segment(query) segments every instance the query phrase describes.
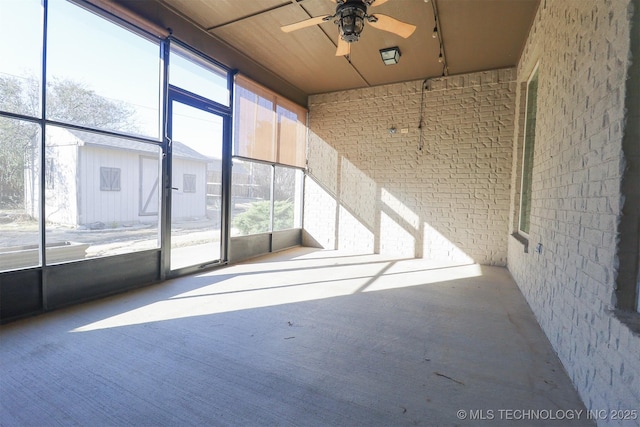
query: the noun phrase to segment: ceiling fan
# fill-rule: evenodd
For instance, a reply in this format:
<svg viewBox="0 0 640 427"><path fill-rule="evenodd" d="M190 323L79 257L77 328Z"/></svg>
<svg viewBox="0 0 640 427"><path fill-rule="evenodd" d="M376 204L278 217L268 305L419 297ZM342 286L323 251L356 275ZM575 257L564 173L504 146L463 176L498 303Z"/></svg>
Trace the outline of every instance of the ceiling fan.
<svg viewBox="0 0 640 427"><path fill-rule="evenodd" d="M389 16L381 14L369 15L367 12L369 6L375 7L385 3L390 0L329 0L337 4L335 14L310 18L299 22L287 25L281 27L282 31L288 32L320 24L336 18L334 22L338 27L339 31L339 36L336 56L350 55L350 44L358 40L366 22L374 28L396 34L404 38L408 38L415 31L416 26L398 20Z"/></svg>

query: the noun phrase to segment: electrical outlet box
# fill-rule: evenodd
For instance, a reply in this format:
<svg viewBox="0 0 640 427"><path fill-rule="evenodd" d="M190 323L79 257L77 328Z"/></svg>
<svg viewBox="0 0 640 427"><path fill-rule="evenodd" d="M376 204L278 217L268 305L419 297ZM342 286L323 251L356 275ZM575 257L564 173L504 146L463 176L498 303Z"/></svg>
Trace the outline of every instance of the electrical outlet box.
<svg viewBox="0 0 640 427"><path fill-rule="evenodd" d="M402 128L400 131L401 134L407 134L409 131L409 129L407 128Z"/></svg>

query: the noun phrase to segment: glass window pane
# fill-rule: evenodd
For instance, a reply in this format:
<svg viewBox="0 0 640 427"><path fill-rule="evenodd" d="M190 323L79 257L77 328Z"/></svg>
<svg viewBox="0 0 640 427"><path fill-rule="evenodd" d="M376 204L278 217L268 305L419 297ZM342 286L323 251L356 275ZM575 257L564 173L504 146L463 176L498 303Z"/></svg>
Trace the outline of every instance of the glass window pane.
<svg viewBox="0 0 640 427"><path fill-rule="evenodd" d="M47 118L53 120L95 128L147 136L153 138L159 138L160 97L160 68L159 45L88 11L63 0L50 0L49 4L47 74Z"/></svg>
<svg viewBox="0 0 640 427"><path fill-rule="evenodd" d="M252 91L237 85L235 97L235 110L234 155L272 162L276 162L275 147L275 136L274 127L275 123L274 102L257 94Z"/></svg>
<svg viewBox="0 0 640 427"><path fill-rule="evenodd" d="M236 76L235 81L234 106L234 145L233 154L237 156L300 167L306 167L306 120L307 110L298 105L278 96L269 90L242 76Z"/></svg>
<svg viewBox="0 0 640 427"><path fill-rule="evenodd" d="M306 138L306 113L304 109L292 107L286 108L281 105L277 105L277 114L279 130L279 150L278 163L300 167L304 167L306 162L305 144Z"/></svg>
<svg viewBox="0 0 640 427"><path fill-rule="evenodd" d="M227 80L227 75L226 71L196 56L177 45L173 44L171 46L169 65L169 83L174 86L178 87L223 105L228 106L230 97Z"/></svg>
<svg viewBox="0 0 640 427"><path fill-rule="evenodd" d="M45 192L45 203L47 258L48 264L94 257L112 255L159 248L159 221L161 150L157 145L59 127L47 126L45 152L49 177Z"/></svg>
<svg viewBox="0 0 640 427"><path fill-rule="evenodd" d="M537 100L538 77L537 70L527 85L527 102L526 107L525 130L524 151L523 155L522 176L521 204L520 209L520 219L519 230L525 233L529 233L531 208L532 188L532 175L535 135Z"/></svg>
<svg viewBox="0 0 640 427"><path fill-rule="evenodd" d="M222 184L223 117L173 100L171 106L171 188L171 247L170 268L174 270L199 264L208 264L220 259L222 212L221 206Z"/></svg>
<svg viewBox="0 0 640 427"><path fill-rule="evenodd" d="M231 236L257 234L271 231L271 184L273 167L270 165L234 159L232 173L232 227Z"/></svg>
<svg viewBox="0 0 640 427"><path fill-rule="evenodd" d="M40 203L40 166L41 160L40 151L40 129L38 125L22 121L0 117L0 271L4 271L36 266L40 265L39 249L40 245L39 223Z"/></svg>
<svg viewBox="0 0 640 427"><path fill-rule="evenodd" d="M301 227L302 186L302 170L277 166L276 165L274 179L274 196L273 229L275 231Z"/></svg>
<svg viewBox="0 0 640 427"><path fill-rule="evenodd" d="M0 40L0 110L36 117L41 117L41 70L43 11L40 0L1 0L0 5L0 27L4 33Z"/></svg>

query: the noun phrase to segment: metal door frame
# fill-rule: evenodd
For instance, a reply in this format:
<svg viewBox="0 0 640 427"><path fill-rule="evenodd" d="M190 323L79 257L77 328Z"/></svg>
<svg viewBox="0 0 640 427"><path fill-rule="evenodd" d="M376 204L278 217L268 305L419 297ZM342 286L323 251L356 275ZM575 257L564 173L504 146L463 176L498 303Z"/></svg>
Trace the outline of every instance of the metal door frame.
<svg viewBox="0 0 640 427"><path fill-rule="evenodd" d="M166 116L166 130L163 142L163 197L162 250L162 276L167 277L174 277L227 264L229 248L230 193L231 187L231 107L222 105L182 89L168 85ZM171 250L172 186L172 146L171 142L172 126L173 102L177 102L221 117L223 122L222 137L222 166L221 203L221 217L220 256L219 260L200 265L196 265L172 270L170 266Z"/></svg>

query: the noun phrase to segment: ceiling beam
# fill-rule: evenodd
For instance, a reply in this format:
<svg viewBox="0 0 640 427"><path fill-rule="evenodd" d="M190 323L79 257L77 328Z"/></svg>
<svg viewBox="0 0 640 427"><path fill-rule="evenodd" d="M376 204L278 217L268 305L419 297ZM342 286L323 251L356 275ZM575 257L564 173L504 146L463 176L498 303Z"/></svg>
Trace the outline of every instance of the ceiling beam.
<svg viewBox="0 0 640 427"><path fill-rule="evenodd" d="M205 29L205 30L209 32L222 27L243 21L244 20L251 18L288 6L292 4L299 4L305 0L290 0L290 1L265 9L222 23Z"/></svg>

